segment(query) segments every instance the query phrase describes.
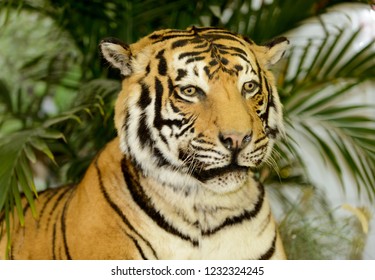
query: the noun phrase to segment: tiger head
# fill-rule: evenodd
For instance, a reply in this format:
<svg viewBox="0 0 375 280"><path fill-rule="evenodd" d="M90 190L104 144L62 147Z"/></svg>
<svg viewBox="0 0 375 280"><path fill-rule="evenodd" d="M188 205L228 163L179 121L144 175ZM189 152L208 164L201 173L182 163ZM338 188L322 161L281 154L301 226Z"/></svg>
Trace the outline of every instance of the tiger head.
<svg viewBox="0 0 375 280"><path fill-rule="evenodd" d="M276 137L283 132L282 108L269 67L280 59L287 48L288 40L284 38L279 38L264 46L259 46L246 37L219 28L200 28L192 27L185 30L163 30L155 32L133 44L127 45L113 38L101 41L100 48L105 59L113 66L119 69L123 76L122 89L117 100L115 111L115 122L123 152L145 176L150 176L162 183L177 189L205 188L218 193L234 191L244 185L253 169L266 160L270 153Z"/></svg>

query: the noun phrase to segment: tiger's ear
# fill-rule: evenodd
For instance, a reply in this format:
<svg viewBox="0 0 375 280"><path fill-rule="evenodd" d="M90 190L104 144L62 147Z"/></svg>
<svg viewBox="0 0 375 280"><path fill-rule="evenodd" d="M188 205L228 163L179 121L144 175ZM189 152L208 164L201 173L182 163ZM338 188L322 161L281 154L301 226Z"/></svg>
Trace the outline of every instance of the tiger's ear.
<svg viewBox="0 0 375 280"><path fill-rule="evenodd" d="M283 56L285 52L289 47L289 41L287 38L283 37L279 37L263 45L263 49L266 56L267 63L267 67L269 67L277 63Z"/></svg>
<svg viewBox="0 0 375 280"><path fill-rule="evenodd" d="M129 46L119 40L115 38L106 38L101 41L99 45L100 50L103 56L113 67L117 68L121 71L121 75L128 76L132 73L131 64L131 60L132 54Z"/></svg>

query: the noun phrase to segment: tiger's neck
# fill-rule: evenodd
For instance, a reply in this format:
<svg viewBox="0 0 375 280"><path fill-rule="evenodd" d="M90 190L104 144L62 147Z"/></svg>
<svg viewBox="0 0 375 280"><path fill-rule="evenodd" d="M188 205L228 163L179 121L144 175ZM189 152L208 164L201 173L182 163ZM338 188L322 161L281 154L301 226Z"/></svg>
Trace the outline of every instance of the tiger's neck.
<svg viewBox="0 0 375 280"><path fill-rule="evenodd" d="M250 175L246 183L235 192L225 193L216 193L210 190L205 189L196 185L177 186L164 184L151 177L146 177L141 174L128 159L124 157L121 163L122 170L126 184L133 199L146 214L164 225L165 227L168 220L178 221L178 225L166 225L170 228L177 226L179 231L193 233L197 238L210 235L221 229L234 223L249 219L256 215L262 206L265 194L263 186L254 180Z"/></svg>

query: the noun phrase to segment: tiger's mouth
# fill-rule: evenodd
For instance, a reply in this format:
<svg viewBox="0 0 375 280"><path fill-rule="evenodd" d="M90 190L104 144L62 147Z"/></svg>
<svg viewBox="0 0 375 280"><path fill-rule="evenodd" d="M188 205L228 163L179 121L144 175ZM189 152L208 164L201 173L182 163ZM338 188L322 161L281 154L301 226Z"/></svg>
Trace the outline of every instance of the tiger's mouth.
<svg viewBox="0 0 375 280"><path fill-rule="evenodd" d="M242 181L243 178L246 178L249 171L256 172L256 167L254 166L240 165L237 163L236 156L232 156L232 161L225 166L209 168L207 163L204 163L196 159L190 154L180 150L179 158L183 161L188 173L198 180L203 183L210 183L213 181L220 181L225 184L225 179L230 177L235 181Z"/></svg>
<svg viewBox="0 0 375 280"><path fill-rule="evenodd" d="M243 175L247 173L250 169L249 167L241 166L233 163L231 164L223 167L210 169L206 170L198 169L194 170L192 174L195 178L204 183L213 179L224 176L231 173L235 173Z"/></svg>

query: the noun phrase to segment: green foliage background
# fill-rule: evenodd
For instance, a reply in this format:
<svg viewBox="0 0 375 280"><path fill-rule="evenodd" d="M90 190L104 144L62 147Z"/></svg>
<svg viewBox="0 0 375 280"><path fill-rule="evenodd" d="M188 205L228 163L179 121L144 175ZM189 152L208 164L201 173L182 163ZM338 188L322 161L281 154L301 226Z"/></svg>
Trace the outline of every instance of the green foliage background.
<svg viewBox="0 0 375 280"><path fill-rule="evenodd" d="M302 45L294 45L281 65L276 70L280 94L285 110L287 136L278 146L271 162L259 170L259 178L267 184L281 209L281 232L290 258L300 259L360 258L366 236L360 229L358 220L349 217L338 218L325 196L323 189L313 183L307 175L304 153L299 149L297 138L301 137L312 144L318 159L337 175L339 188L345 190L344 178L349 175L357 192L373 203L375 196L375 140L374 116L364 113L374 109L365 104L344 104L340 103L366 83L375 81L375 54L373 40L353 54L353 43L360 34L358 30L329 26L321 17L334 4L360 1L308 0L301 1L289 0L257 1L246 0L172 1L165 0L123 1L63 1L59 0L7 1L1 0L0 5L0 49L5 51L0 56L1 73L0 80L0 220L6 220L0 232L9 236L9 223L14 210L23 224L23 210L19 199L25 195L36 218L34 203L38 190L62 184L78 182L95 154L107 142L115 136L113 121L113 105L120 87L118 74L101 61L97 47L101 39L110 36L120 38L127 43L131 43L159 28L185 28L192 25L219 26L244 34L259 44L284 34L303 23L305 19L314 17L322 30L320 39L315 39L314 34ZM296 195L292 199L288 194L291 189ZM364 208L363 212L368 219L370 215Z"/></svg>

